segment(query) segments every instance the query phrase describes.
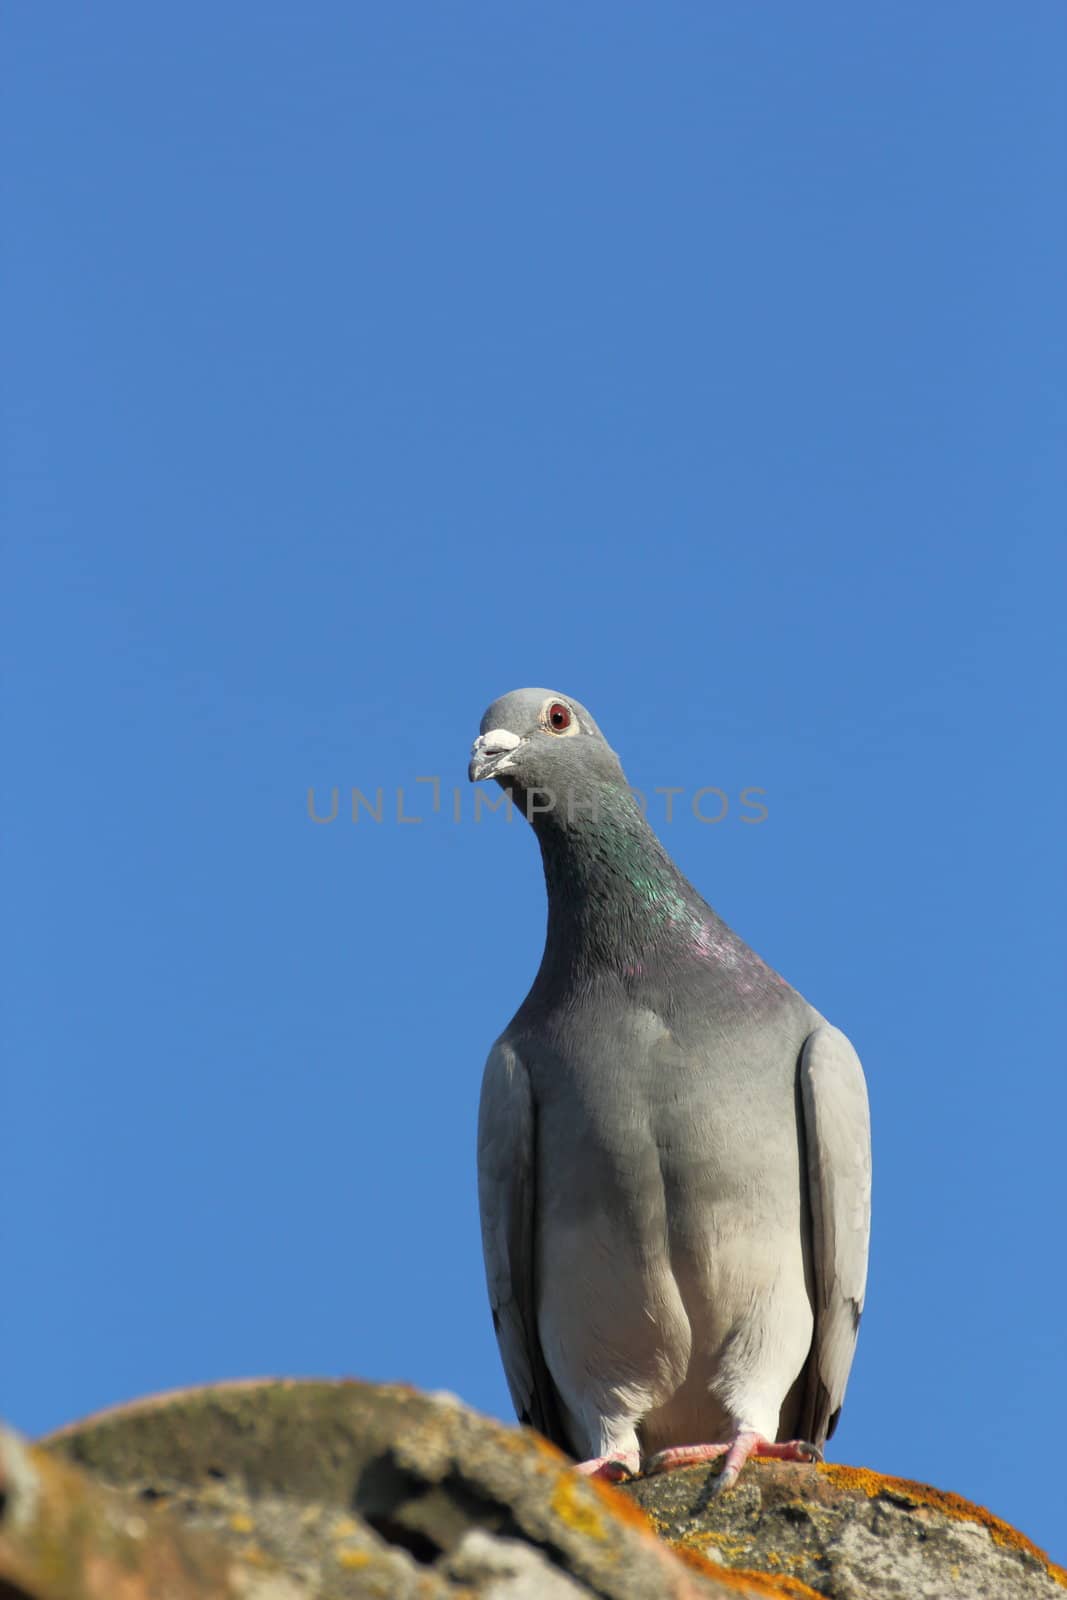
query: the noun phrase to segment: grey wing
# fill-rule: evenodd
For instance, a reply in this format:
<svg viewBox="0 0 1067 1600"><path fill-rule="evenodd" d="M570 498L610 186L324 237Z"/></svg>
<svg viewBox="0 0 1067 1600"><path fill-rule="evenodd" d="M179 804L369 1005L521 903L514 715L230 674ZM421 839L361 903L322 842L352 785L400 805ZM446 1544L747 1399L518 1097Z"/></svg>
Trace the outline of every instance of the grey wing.
<svg viewBox="0 0 1067 1600"><path fill-rule="evenodd" d="M519 1421L531 1424L564 1450L572 1449L562 1427L558 1397L545 1363L537 1330L536 1241L536 1158L537 1118L529 1077L513 1046L502 1037L491 1050L483 1076L478 1129L478 1181L484 1261L494 1326L509 1388Z"/></svg>
<svg viewBox="0 0 1067 1600"><path fill-rule="evenodd" d="M811 1211L815 1305L814 1333L800 1433L819 1446L834 1433L845 1392L864 1302L870 1223L871 1171L870 1121L866 1086L860 1061L850 1041L836 1028L823 1023L807 1038L801 1055L800 1082Z"/></svg>

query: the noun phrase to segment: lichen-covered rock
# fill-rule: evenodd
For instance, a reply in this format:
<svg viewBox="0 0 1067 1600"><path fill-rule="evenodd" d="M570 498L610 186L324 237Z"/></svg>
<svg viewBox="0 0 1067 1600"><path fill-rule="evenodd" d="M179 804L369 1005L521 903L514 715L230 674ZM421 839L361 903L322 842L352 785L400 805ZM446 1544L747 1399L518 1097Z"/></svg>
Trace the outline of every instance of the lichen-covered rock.
<svg viewBox="0 0 1067 1600"><path fill-rule="evenodd" d="M449 1396L427 1396L399 1386L281 1381L222 1385L165 1396L109 1412L53 1436L45 1445L142 1508L163 1508L187 1529L233 1551L242 1561L283 1573L321 1600L351 1600L370 1595L429 1600L460 1593L509 1600L543 1595L548 1600L595 1594L607 1600L708 1600L737 1593L737 1586L701 1560L695 1567L658 1539L642 1514L617 1492L576 1477L565 1457L527 1430L510 1429L479 1416Z"/></svg>
<svg viewBox="0 0 1067 1600"><path fill-rule="evenodd" d="M1013 1529L955 1496L855 1469L754 1461L728 1495L713 1497L714 1468L697 1467L630 1482L621 1493L578 1477L564 1457L528 1430L507 1428L473 1413L455 1400L395 1386L283 1381L223 1385L151 1399L87 1420L32 1448L9 1436L0 1449L0 1595L11 1600L332 1600L581 1600L719 1600L740 1596L805 1600L1064 1600L1067 1576Z"/></svg>
<svg viewBox="0 0 1067 1600"><path fill-rule="evenodd" d="M268 1561L248 1561L172 1519L160 1518L122 1492L108 1488L0 1427L0 1596L8 1600L184 1600L314 1600L310 1592Z"/></svg>
<svg viewBox="0 0 1067 1600"><path fill-rule="evenodd" d="M716 1471L698 1467L632 1481L624 1487L664 1538L680 1549L691 1549L731 1566L763 1571L780 1584L787 1579L798 1585L795 1594L835 1600L1009 1600L1065 1600L1067 1574L1018 1532L983 1509L956 1496L915 1483L845 1466L802 1466L762 1460L749 1464L735 1488L719 1499L712 1494Z"/></svg>

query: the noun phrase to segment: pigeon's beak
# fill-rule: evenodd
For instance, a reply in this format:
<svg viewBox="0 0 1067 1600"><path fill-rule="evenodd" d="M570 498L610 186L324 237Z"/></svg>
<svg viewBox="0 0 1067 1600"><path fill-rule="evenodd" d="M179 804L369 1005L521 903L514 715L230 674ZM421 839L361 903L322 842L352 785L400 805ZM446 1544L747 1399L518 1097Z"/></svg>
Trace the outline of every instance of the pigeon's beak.
<svg viewBox="0 0 1067 1600"><path fill-rule="evenodd" d="M524 741L518 736L505 729L496 729L479 736L473 743L468 771L470 781L478 781L496 776L511 769L507 757Z"/></svg>

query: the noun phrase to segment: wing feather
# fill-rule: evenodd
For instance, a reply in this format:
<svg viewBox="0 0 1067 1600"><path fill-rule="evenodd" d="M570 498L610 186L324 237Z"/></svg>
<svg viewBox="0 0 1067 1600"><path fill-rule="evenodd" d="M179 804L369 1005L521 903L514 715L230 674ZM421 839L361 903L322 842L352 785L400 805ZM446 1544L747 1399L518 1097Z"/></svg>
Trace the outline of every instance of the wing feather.
<svg viewBox="0 0 1067 1600"><path fill-rule="evenodd" d="M562 1427L559 1399L544 1360L537 1329L536 1237L537 1118L529 1076L513 1046L503 1037L491 1050L483 1077L478 1130L479 1198L485 1268L493 1320L508 1385L519 1420L533 1426L564 1450L572 1449Z"/></svg>
<svg viewBox="0 0 1067 1600"><path fill-rule="evenodd" d="M870 1225L871 1169L870 1119L866 1086L859 1058L845 1034L824 1023L808 1037L801 1056L800 1079L812 1227L815 1322L801 1432L819 1446L833 1434L844 1397L864 1302Z"/></svg>

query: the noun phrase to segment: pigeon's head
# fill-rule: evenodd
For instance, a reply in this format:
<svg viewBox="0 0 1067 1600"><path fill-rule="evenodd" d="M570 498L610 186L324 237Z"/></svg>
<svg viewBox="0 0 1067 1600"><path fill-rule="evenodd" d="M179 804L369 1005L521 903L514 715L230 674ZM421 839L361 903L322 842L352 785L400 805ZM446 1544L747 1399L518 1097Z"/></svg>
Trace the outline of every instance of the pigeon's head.
<svg viewBox="0 0 1067 1600"><path fill-rule="evenodd" d="M573 697L545 689L527 688L513 691L494 701L482 719L480 733L472 748L468 777L474 782L494 777L503 787L527 793L547 791L561 801L566 794L584 792L592 785L605 783L626 784L620 764L590 713Z"/></svg>

